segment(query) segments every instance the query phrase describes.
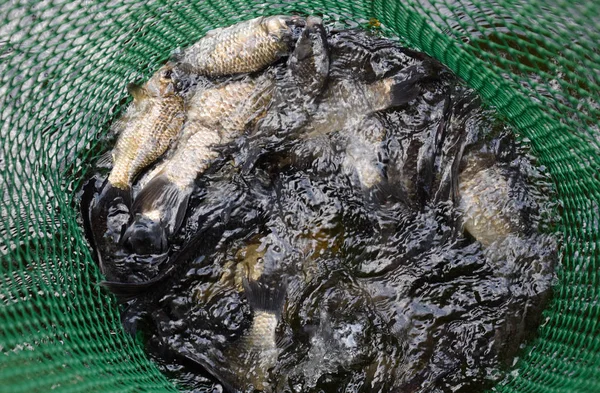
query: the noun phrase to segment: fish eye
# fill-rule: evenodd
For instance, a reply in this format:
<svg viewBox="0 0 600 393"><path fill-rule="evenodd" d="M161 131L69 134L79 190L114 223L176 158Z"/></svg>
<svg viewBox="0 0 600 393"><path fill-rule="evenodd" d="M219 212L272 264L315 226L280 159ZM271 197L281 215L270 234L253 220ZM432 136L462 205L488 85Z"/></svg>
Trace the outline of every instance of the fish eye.
<svg viewBox="0 0 600 393"><path fill-rule="evenodd" d="M167 69L162 72L162 78L165 79L171 79L172 77L172 73L173 73L172 69Z"/></svg>

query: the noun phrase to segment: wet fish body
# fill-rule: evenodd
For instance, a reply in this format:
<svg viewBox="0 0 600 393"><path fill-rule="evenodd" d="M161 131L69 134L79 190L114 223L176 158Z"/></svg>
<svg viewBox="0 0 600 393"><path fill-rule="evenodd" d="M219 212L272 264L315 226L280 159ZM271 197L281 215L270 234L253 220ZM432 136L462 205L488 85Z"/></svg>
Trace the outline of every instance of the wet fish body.
<svg viewBox="0 0 600 393"><path fill-rule="evenodd" d="M383 143L386 136L386 129L377 117L377 113L393 107L404 105L416 98L420 91L420 83L425 81L431 76L426 69L416 69L420 66L413 66L414 69L406 70L393 76L370 83L350 78L330 80L318 103L316 112L300 133L301 138L309 143L323 144L328 142L323 138L337 131L343 135L345 155L342 163L343 171L356 178L356 185L366 191L370 191L382 186L385 176L385 166L382 160L385 155Z"/></svg>
<svg viewBox="0 0 600 393"><path fill-rule="evenodd" d="M266 110L271 100L274 82L272 74L267 72L257 77L247 76L241 80L228 82L200 89L191 97L187 105L187 118L183 127L181 136L174 151L158 168L153 178L148 181L137 196L133 208L136 217L126 232L124 238L137 252L152 253L163 251L167 246L167 238L177 230L184 217L189 196L193 190L195 179L208 168L220 155L218 148L232 141L243 133L250 123L255 122Z"/></svg>
<svg viewBox="0 0 600 393"><path fill-rule="evenodd" d="M299 30L304 24L304 19L294 16L279 16L259 17L227 27L211 30L198 42L185 50L178 60L192 71L205 76L219 76L260 71L290 52Z"/></svg>
<svg viewBox="0 0 600 393"><path fill-rule="evenodd" d="M392 77L386 78L370 83L352 79L340 79L331 81L324 93L313 119L306 127L304 136L308 137L327 134L341 130L348 126L353 126L360 122L368 115L394 107L406 104L416 97L420 91L418 83L427 76L416 70L416 65L414 70L408 70Z"/></svg>
<svg viewBox="0 0 600 393"><path fill-rule="evenodd" d="M384 158L385 154L384 143L387 131L381 121L376 116L370 116L365 118L358 126L346 132L347 142L345 154L342 165L346 173L356 176L357 184L365 190L371 190L377 187L383 183L385 179L385 167Z"/></svg>
<svg viewBox="0 0 600 393"><path fill-rule="evenodd" d="M114 257L122 249L120 239L125 222L129 220L131 205L131 184L139 172L154 161L165 152L180 130L184 120L184 101L179 91L179 87L174 77L172 64L166 64L153 75L143 87L129 86L128 88L134 99L127 111L116 123L114 128L120 131L116 145L112 153L113 159L113 167L101 190L91 202L88 212L92 230L92 241L98 251L103 250ZM99 266L108 279L119 280L121 275L114 262L104 261L101 252L98 252Z"/></svg>
<svg viewBox="0 0 600 393"><path fill-rule="evenodd" d="M286 64L286 68L278 75L272 104L265 116L259 123L248 142L248 155L252 158L245 157L240 161L246 161L245 166L249 168L263 151L273 150L274 145L267 148L263 146L269 144L271 137L275 140L275 147L280 148L288 141L297 138L297 133L312 115L315 110L315 103L327 82L329 71L329 54L326 37L326 31L320 18L314 17L307 17L306 23Z"/></svg>
<svg viewBox="0 0 600 393"><path fill-rule="evenodd" d="M282 85L276 83L276 76L280 71L277 66L256 77L248 76L239 81L232 81L205 88L200 87L187 104L187 118L177 147L171 156L153 172L153 177L143 188L137 197L133 208L136 218L125 234L125 238L134 250L148 252L162 252L166 246L166 239L177 230L184 216L187 199L193 188L194 181L198 175L206 170L220 155L217 148L232 141L254 122L266 115L267 108L272 107L276 117L295 119L295 111L306 112L325 83L328 72L328 52L326 46L326 33L320 18L309 17L306 21L295 17L274 17L263 19L259 18L207 36L223 44L229 39L237 40L255 30L260 23L270 28L299 25L304 26L297 44L286 66L287 82ZM251 61L252 71L256 71L261 63ZM286 113L285 108L290 109L294 114ZM260 46L251 49L260 52ZM277 122L279 130L283 124ZM306 113L300 115L308 117Z"/></svg>
<svg viewBox="0 0 600 393"><path fill-rule="evenodd" d="M502 241L512 234L519 234L521 225L520 214L513 202L510 183L497 165L488 167L478 168L475 162L459 175L459 196L458 209L462 214L463 228L485 247L489 247L493 243Z"/></svg>
<svg viewBox="0 0 600 393"><path fill-rule="evenodd" d="M172 65L167 65L158 70L142 89L130 89L135 99L122 120L123 130L118 139L113 154L113 160L114 164L108 179L111 185L120 189L129 189L133 180L137 174L163 154L178 134L184 121L184 99L175 90L175 81L171 78L172 72Z"/></svg>
<svg viewBox="0 0 600 393"><path fill-rule="evenodd" d="M219 156L215 148L230 142L235 138L241 135L249 124L261 117L268 106L272 96L274 81L270 74L266 74L257 78L247 77L240 81L235 81L214 87L198 91L191 99L188 105L187 119L182 132L182 138L172 157L166 162L157 176L164 175L172 182L182 189L190 187L198 174L207 169L211 162Z"/></svg>
<svg viewBox="0 0 600 393"><path fill-rule="evenodd" d="M244 280L244 294L252 310L252 321L249 327L241 337L232 343L219 355L208 356L204 355L190 358L200 364L217 379L222 383L226 391L232 393L252 391L270 391L268 382L269 370L275 366L278 357L281 352L276 335L276 331L280 321L283 307L286 300L286 284L281 282L269 285L263 277L257 281L250 281Z"/></svg>

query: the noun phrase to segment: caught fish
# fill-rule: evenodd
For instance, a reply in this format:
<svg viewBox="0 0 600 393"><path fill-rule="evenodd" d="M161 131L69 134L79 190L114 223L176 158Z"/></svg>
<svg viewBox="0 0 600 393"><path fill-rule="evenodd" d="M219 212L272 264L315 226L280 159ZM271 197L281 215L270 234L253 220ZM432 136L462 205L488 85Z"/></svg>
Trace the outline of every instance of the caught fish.
<svg viewBox="0 0 600 393"><path fill-rule="evenodd" d="M139 172L163 154L179 132L184 121L184 101L174 74L173 65L169 63L159 69L142 88L131 85L127 87L134 99L124 116L118 120L114 127L121 131L113 153L113 167L100 192L95 196L90 205L89 214L93 235L93 241L97 250L116 252L123 228L129 216L131 204L131 183ZM108 269L98 252L99 262L103 273L107 275Z"/></svg>
<svg viewBox="0 0 600 393"><path fill-rule="evenodd" d="M289 54L298 35L305 22L302 17L277 15L269 17L259 17L227 27L211 30L198 42L185 50L178 61L183 64L191 71L206 76L219 76L260 71L280 58Z"/></svg>
<svg viewBox="0 0 600 393"><path fill-rule="evenodd" d="M121 122L125 122L124 129L119 137L113 153L113 167L107 180L112 186L122 190L129 190L132 181L139 172L154 161L165 152L178 133L184 121L184 100L177 90L176 82L173 77L173 71L171 63L162 67L142 88L130 87L129 89L134 98L134 102Z"/></svg>
<svg viewBox="0 0 600 393"><path fill-rule="evenodd" d="M411 66L410 69L406 69L392 77L385 78L371 83L366 83L351 79L342 79L332 81L324 93L314 118L305 128L304 137L308 138L342 130L348 125L353 126L360 122L367 116L386 109L406 104L415 98L420 92L419 84L428 76L420 66Z"/></svg>
<svg viewBox="0 0 600 393"><path fill-rule="evenodd" d="M292 81L292 85L300 91L297 91L309 100L319 94L324 85L329 72L329 53L327 42L326 32L321 18L311 16L306 19L306 25L296 44L294 50L287 63L288 73Z"/></svg>
<svg viewBox="0 0 600 393"><path fill-rule="evenodd" d="M228 82L205 88L200 88L188 102L187 118L183 127L182 134L172 155L161 165L155 175L143 188L137 196L133 206L134 220L125 233L124 239L137 253L155 253L163 251L167 248L167 238L177 230L182 223L186 210L189 196L193 190L195 178L209 167L220 155L218 149L242 134L247 127L261 117L269 105L273 92L274 80L271 72L267 72L257 77L246 77L242 80Z"/></svg>
<svg viewBox="0 0 600 393"><path fill-rule="evenodd" d="M277 346L276 331L285 301L286 287L282 282L271 287L260 281L244 281L244 293L254 313L252 323L246 334L236 343L231 346L225 353L226 358L232 359L230 373L237 375L238 383L243 384L243 390L247 391L250 384L254 389L263 391L268 389L267 381L269 369L273 367L281 350Z"/></svg>
<svg viewBox="0 0 600 393"><path fill-rule="evenodd" d="M381 186L385 180L385 155L384 142L387 132L384 126L380 120L374 116L369 116L362 121L357 128L346 131L347 142L345 154L342 164L343 172L356 179L357 185L365 191L371 191Z"/></svg>
<svg viewBox="0 0 600 393"><path fill-rule="evenodd" d="M286 355L281 357L272 374L277 377L274 382L276 392L286 391L285 387L293 384L297 391L306 392L330 391L323 388L325 376L339 378L332 391L350 391L391 392L397 381L393 378L382 379L376 375L383 369L389 371L398 369L404 356L402 352L402 343L392 335L378 313L371 296L345 275L341 273L326 281L321 280L319 289L309 286L303 288L300 302L293 304L289 299L286 311L286 321L291 327L292 333L305 337L301 344L290 350L286 347ZM350 370L360 370L361 377L351 381L347 376ZM290 306L299 308L290 313Z"/></svg>
<svg viewBox="0 0 600 393"><path fill-rule="evenodd" d="M274 367L281 350L276 331L281 319L283 309L286 299L287 284L281 281L272 285L268 284L262 277L259 281L249 281L245 279L243 284L245 296L252 310L252 322L243 335L220 352L202 353L197 352L181 353L188 359L200 365L217 379L225 387L225 391L232 393L252 391L269 391L269 370Z"/></svg>
<svg viewBox="0 0 600 393"><path fill-rule="evenodd" d="M272 104L265 116L258 124L250 138L245 141L247 146L247 156L240 159L246 168L250 168L263 152L272 151L285 146L284 142L294 139L296 133L309 119L315 109L315 102L325 86L329 72L329 51L327 46L326 31L319 17L307 17L306 25L297 41L296 45L286 64L285 72L278 76ZM243 154L244 149L240 149Z"/></svg>
<svg viewBox="0 0 600 393"><path fill-rule="evenodd" d="M392 76L369 83L357 79L337 78L330 80L322 95L317 101L317 108L311 118L299 132L302 143L297 145L293 152L297 160L302 161L304 156L322 156L314 162L326 161L323 167L330 167L329 161L333 151L342 149L346 153L342 163L342 172L350 176L356 185L377 198L384 197L378 191L384 187L388 188L384 181L386 177L384 161L386 153L384 143L387 131L375 114L387 109L404 105L418 97L422 90L422 86L434 77L427 65L417 64L409 67ZM336 146L333 150L327 147L330 143L329 138L332 133L339 133L342 146Z"/></svg>
<svg viewBox="0 0 600 393"><path fill-rule="evenodd" d="M496 242L501 242L513 233L519 233L521 225L521 215L511 194L511 185L498 166L490 163L490 158L471 157L464 171L459 174L459 197L458 208L462 213L463 229L481 243L483 247L487 247Z"/></svg>

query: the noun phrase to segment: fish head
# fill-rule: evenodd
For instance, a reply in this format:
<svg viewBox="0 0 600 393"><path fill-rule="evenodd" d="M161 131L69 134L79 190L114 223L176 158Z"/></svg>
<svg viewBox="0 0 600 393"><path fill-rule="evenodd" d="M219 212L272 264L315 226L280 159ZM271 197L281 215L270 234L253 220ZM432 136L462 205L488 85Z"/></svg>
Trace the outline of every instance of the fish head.
<svg viewBox="0 0 600 393"><path fill-rule="evenodd" d="M283 41L287 43L291 46L300 36L306 24L306 20L299 16L288 16L278 15L266 18L261 23L267 34L274 37L278 41Z"/></svg>
<svg viewBox="0 0 600 393"><path fill-rule="evenodd" d="M152 97L168 97L177 94L181 89L181 85L180 81L181 77L179 70L171 63L167 63L152 76L148 81L145 87L147 94Z"/></svg>
<svg viewBox="0 0 600 393"><path fill-rule="evenodd" d="M126 230L123 236L123 243L138 254L143 255L159 254L168 250L167 234L160 220L154 220L146 216L137 214L135 218L130 226Z"/></svg>
<svg viewBox="0 0 600 393"><path fill-rule="evenodd" d="M288 62L288 67L293 77L299 85L304 86L306 90L303 94L318 94L324 84L329 72L329 53L327 43L326 30L322 23L322 19L317 17L308 17L304 28L298 39L294 50Z"/></svg>

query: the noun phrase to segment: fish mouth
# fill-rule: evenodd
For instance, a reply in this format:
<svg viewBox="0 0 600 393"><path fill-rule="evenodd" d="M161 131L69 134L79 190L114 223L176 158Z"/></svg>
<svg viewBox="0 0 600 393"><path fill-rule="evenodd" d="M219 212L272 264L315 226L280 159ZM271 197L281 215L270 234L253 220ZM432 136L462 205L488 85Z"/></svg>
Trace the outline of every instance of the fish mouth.
<svg viewBox="0 0 600 393"><path fill-rule="evenodd" d="M302 27L306 26L306 19L300 16L296 15L291 15L293 16L281 17L284 21L285 25L289 27Z"/></svg>
<svg viewBox="0 0 600 393"><path fill-rule="evenodd" d="M193 66L188 63L180 63L176 64L173 64L171 75L171 82L173 85L175 92L186 92L195 82Z"/></svg>
<svg viewBox="0 0 600 393"><path fill-rule="evenodd" d="M147 255L162 254L168 250L167 234L160 221L155 221L144 216L138 215L127 229L124 234L122 239L122 243L136 253L140 255Z"/></svg>
<svg viewBox="0 0 600 393"><path fill-rule="evenodd" d="M294 42L298 40L307 24L306 20L302 17L298 16L289 16L287 17L281 17L279 22L283 22L282 24L289 32L291 40Z"/></svg>

